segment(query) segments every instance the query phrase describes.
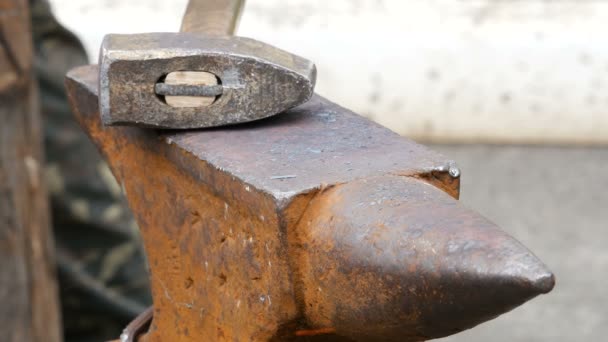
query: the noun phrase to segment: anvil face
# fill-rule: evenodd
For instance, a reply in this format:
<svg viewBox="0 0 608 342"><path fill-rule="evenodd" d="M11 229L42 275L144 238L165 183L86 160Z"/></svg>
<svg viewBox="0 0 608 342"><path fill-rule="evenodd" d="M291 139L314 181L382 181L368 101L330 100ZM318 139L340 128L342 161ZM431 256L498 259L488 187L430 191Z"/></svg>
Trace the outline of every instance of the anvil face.
<svg viewBox="0 0 608 342"><path fill-rule="evenodd" d="M153 33L126 35L113 34L105 36L100 52L100 90L99 97L101 118L104 125L133 125L176 129L209 127L247 122L268 117L307 101L312 96L316 78L316 68L312 62L256 40L239 37L213 37L183 32L179 33ZM210 106L182 108L173 107L166 103L155 92L155 85L167 75L175 71L207 72L216 76L224 91Z"/></svg>
<svg viewBox="0 0 608 342"><path fill-rule="evenodd" d="M164 133L132 127L104 128L98 116L97 67L89 66L70 71L66 82L72 106L79 121L103 153L123 187L140 226L149 262L155 314L146 338L150 341L281 341L314 338L319 341L420 341L460 332L495 317L554 287L553 275L530 251L483 217L458 203L459 174L451 161L318 96L300 106L271 119L241 126L182 133Z"/></svg>

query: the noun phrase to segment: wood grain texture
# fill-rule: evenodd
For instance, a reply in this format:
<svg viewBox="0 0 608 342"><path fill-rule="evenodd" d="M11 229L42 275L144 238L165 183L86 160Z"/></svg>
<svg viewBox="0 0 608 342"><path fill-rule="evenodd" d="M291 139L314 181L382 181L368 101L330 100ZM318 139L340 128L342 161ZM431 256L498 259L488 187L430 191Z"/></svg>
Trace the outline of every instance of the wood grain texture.
<svg viewBox="0 0 608 342"><path fill-rule="evenodd" d="M218 83L216 76L212 73L196 71L179 71L175 72L171 72L166 76L165 83L173 85L217 85ZM183 108L186 107L201 107L211 105L215 100L215 96L211 97L201 96L165 96L165 100L170 106Z"/></svg>
<svg viewBox="0 0 608 342"><path fill-rule="evenodd" d="M0 90L0 301L0 340L9 342L34 341L61 341L59 306L52 248L52 237L50 231L47 192L42 176L42 141L43 135L36 89L32 72L30 20L26 0L15 0L0 8L0 19L0 57L12 56L8 63L0 63L0 80L8 80Z"/></svg>
<svg viewBox="0 0 608 342"><path fill-rule="evenodd" d="M211 35L232 35L236 29L246 0L190 0L187 6L183 19L181 27L181 32L193 32Z"/></svg>

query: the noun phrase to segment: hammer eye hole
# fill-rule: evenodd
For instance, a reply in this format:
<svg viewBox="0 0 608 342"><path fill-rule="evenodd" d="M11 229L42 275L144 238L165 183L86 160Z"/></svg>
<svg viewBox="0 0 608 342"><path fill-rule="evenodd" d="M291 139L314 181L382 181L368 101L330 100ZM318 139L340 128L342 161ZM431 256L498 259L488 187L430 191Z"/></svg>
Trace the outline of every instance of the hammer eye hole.
<svg viewBox="0 0 608 342"><path fill-rule="evenodd" d="M198 107L203 107L211 105L222 95L223 89L220 79L214 74L208 72L198 71L179 71L172 72L160 78L155 85L155 92L159 99L170 106L179 108Z"/></svg>

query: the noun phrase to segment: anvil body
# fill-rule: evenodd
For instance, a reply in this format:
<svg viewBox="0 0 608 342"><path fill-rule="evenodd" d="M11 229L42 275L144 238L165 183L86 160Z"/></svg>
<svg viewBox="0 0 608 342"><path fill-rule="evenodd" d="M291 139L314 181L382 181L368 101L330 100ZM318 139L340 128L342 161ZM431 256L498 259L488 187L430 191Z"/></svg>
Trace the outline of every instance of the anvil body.
<svg viewBox="0 0 608 342"><path fill-rule="evenodd" d="M103 127L98 112L97 67L87 66L70 71L66 81L70 100L78 120L103 153L124 190L139 224L149 261L154 304L154 319L144 341L282 341L296 339L327 341L419 341L453 334L495 317L554 287L553 275L530 251L485 218L458 203L459 172L449 172L455 163L319 96L274 118L233 127L184 132L162 132L132 127Z"/></svg>

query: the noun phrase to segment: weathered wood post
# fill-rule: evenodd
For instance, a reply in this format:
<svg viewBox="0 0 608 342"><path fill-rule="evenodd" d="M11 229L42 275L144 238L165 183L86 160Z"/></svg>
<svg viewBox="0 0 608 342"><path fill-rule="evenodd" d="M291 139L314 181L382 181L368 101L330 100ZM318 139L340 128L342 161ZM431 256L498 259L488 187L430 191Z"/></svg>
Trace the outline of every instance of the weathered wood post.
<svg viewBox="0 0 608 342"><path fill-rule="evenodd" d="M61 340L59 309L50 226L47 192L42 176L43 163L42 146L43 134L33 71L32 48L28 2L24 0L10 0L0 2L0 221L0 340L9 342L34 341L55 342Z"/></svg>

